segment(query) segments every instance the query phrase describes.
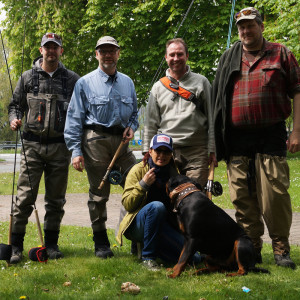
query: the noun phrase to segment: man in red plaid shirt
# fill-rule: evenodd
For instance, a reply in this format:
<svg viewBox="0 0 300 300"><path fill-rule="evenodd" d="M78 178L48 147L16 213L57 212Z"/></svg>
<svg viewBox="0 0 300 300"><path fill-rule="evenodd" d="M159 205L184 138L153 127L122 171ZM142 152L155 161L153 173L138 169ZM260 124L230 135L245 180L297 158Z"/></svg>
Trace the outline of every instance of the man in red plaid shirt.
<svg viewBox="0 0 300 300"><path fill-rule="evenodd" d="M264 220L268 229L272 244L276 265L295 269L295 264L290 257L289 235L292 219L291 199L288 192L289 184L289 169L286 159L287 149L292 153L300 151L300 72L298 63L291 51L281 44L268 42L263 37L264 25L260 14L254 7L248 7L237 13L236 18L240 41L237 42L221 56L213 86L214 122L217 160L226 159L230 194L231 199L236 209L236 221L241 225L252 240L256 251L256 263L261 263L262 236L264 232ZM285 122L291 112L291 99L293 99L294 119L293 130L288 139Z"/></svg>

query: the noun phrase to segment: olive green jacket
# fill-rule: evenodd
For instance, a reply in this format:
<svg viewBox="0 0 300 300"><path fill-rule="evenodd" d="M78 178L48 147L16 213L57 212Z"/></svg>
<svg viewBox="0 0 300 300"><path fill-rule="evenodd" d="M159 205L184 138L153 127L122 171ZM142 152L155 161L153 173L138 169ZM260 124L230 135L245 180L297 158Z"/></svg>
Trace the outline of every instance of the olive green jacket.
<svg viewBox="0 0 300 300"><path fill-rule="evenodd" d="M116 238L118 242L122 245L122 236L125 232L137 214L147 203L147 191L140 185L140 181L142 180L144 176L149 170L149 163L144 166L144 162L140 162L133 167L127 175L124 189L122 197L122 203L124 207L127 212L120 224L118 233ZM178 174L178 170L176 168L172 163L171 173L170 171L170 177Z"/></svg>

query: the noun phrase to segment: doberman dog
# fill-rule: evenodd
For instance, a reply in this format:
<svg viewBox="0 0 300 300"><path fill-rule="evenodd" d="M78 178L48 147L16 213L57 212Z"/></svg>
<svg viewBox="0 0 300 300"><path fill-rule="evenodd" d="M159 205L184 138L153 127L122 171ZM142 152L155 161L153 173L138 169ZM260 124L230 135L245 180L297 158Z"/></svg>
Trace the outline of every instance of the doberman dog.
<svg viewBox="0 0 300 300"><path fill-rule="evenodd" d="M184 246L177 264L174 266L172 274L168 276L174 278L180 275L187 263L196 251L206 255L204 260L206 267L196 271L196 273L205 272L205 273L219 271L223 272L238 271L234 273L228 273L227 276L232 276L245 275L249 272L253 272L270 273L265 269L255 267L255 253L253 243L241 227L224 211L213 203L202 191L201 186L186 176L182 175L177 175L169 180L167 184L167 193L176 213L180 228L185 238Z"/></svg>

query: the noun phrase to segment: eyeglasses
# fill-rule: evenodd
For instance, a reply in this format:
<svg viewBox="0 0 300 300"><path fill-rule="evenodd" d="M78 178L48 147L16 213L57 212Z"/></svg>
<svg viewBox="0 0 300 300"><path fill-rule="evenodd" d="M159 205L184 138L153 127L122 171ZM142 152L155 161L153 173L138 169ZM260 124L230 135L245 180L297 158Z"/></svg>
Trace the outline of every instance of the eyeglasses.
<svg viewBox="0 0 300 300"><path fill-rule="evenodd" d="M257 15L255 10L250 9L246 9L241 11L237 13L236 12L235 19L237 20L241 17L243 16L241 15L247 16L253 14L253 15Z"/></svg>
<svg viewBox="0 0 300 300"><path fill-rule="evenodd" d="M115 53L119 50L117 49L109 49L111 50L98 49L99 54L103 56L108 55L106 54L112 55L117 54Z"/></svg>
<svg viewBox="0 0 300 300"><path fill-rule="evenodd" d="M46 33L45 36L47 38L56 39L61 40L61 37L58 35L54 33Z"/></svg>
<svg viewBox="0 0 300 300"><path fill-rule="evenodd" d="M171 152L173 151L169 150L155 149L154 150L158 155L160 154L169 155L173 153Z"/></svg>

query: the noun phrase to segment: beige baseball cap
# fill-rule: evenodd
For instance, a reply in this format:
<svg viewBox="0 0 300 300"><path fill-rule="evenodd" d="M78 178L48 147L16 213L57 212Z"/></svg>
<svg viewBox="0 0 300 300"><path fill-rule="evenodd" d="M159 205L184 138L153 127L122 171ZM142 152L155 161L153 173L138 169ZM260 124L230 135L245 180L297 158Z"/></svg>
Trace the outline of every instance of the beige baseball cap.
<svg viewBox="0 0 300 300"><path fill-rule="evenodd" d="M119 48L120 48L120 47L117 42L113 37L109 36L104 36L100 38L97 42L95 49L96 49L100 46L106 44L110 44L115 46Z"/></svg>

